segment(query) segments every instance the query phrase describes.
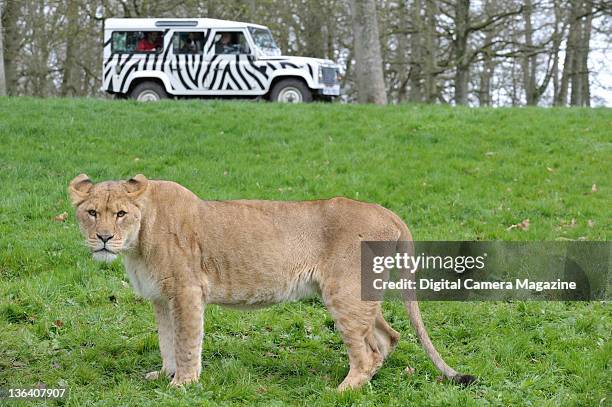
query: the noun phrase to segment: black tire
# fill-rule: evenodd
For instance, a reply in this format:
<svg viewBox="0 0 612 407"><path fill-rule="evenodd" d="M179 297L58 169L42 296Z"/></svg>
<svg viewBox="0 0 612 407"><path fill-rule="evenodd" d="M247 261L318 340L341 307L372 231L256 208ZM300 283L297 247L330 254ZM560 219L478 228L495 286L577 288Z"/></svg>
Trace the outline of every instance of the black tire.
<svg viewBox="0 0 612 407"><path fill-rule="evenodd" d="M155 82L151 81L147 81L139 84L134 87L129 94L129 97L132 99L144 101L156 101L168 98L168 95L163 86Z"/></svg>
<svg viewBox="0 0 612 407"><path fill-rule="evenodd" d="M276 83L273 87L270 93L270 100L274 102L299 103L307 103L312 102L313 96L311 91L304 82L298 79L283 79ZM290 97L295 100L291 102Z"/></svg>

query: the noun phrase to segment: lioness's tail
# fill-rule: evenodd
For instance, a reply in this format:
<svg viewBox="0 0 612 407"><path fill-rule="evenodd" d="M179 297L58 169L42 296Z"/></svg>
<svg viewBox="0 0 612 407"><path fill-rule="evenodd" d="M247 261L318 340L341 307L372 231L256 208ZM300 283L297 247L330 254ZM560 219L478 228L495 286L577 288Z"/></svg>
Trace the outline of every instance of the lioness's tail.
<svg viewBox="0 0 612 407"><path fill-rule="evenodd" d="M405 303L411 323L415 329L420 342L433 363L443 374L447 378L455 383L467 385L477 380L474 376L461 374L456 371L447 364L442 358L437 351L430 339L421 317L421 315L416 295L414 290L408 291ZM399 241L412 241L412 237L406 225L399 219L400 236ZM409 272L408 279L415 280L415 272Z"/></svg>
<svg viewBox="0 0 612 407"><path fill-rule="evenodd" d="M418 338L429 357L434 364L444 375L447 378L458 384L469 384L475 381L475 377L471 375L460 374L448 365L441 357L435 348L429 337L421 317L418 302L415 300L407 300L406 305L410 318L412 324L417 333Z"/></svg>

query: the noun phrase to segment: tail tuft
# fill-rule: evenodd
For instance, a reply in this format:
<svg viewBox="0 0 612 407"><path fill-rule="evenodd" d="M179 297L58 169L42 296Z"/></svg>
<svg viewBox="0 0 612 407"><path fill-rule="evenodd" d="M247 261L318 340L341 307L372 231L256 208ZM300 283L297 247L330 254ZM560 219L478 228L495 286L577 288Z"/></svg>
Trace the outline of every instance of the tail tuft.
<svg viewBox="0 0 612 407"><path fill-rule="evenodd" d="M453 382L462 386L468 386L475 382L477 379L475 376L469 375L458 374L452 378Z"/></svg>

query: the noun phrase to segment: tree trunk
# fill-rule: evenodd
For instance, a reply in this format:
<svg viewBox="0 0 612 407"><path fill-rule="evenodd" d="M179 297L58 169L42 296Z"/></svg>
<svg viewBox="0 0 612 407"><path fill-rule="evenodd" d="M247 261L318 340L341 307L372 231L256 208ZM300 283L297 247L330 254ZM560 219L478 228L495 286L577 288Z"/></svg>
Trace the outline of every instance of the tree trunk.
<svg viewBox="0 0 612 407"><path fill-rule="evenodd" d="M408 46L407 41L407 35L406 31L408 27L407 6L407 0L401 0L398 4L399 12L398 10L399 31L397 35L397 72L399 85L398 86L398 102L403 102L407 99L408 93L407 85L411 72L410 62L407 55Z"/></svg>
<svg viewBox="0 0 612 407"><path fill-rule="evenodd" d="M4 50L3 39L2 17L2 7L0 7L0 96L6 96L7 92L6 91L6 83L4 65L4 55L3 48Z"/></svg>
<svg viewBox="0 0 612 407"><path fill-rule="evenodd" d="M553 65L552 69L553 91L553 105L557 105L559 97L559 51L564 30L562 24L562 20L560 7L559 0L554 0L554 10L555 18L553 38Z"/></svg>
<svg viewBox="0 0 612 407"><path fill-rule="evenodd" d="M324 26L323 15L320 13L323 8L320 0L312 0L307 3L305 13L306 17L304 23L305 48L303 52L304 56L319 58L323 58L325 53L324 49L325 47L322 27Z"/></svg>
<svg viewBox="0 0 612 407"><path fill-rule="evenodd" d="M588 60L590 37L592 22L592 17L593 5L592 0L576 0L572 8L572 23L575 23L577 32L572 49L572 69L570 74L571 90L570 105L575 106L590 106L590 96L588 68Z"/></svg>
<svg viewBox="0 0 612 407"><path fill-rule="evenodd" d="M16 60L18 55L20 44L20 36L18 30L18 21L20 13L20 2L17 0L4 0L4 9L2 15L2 27L4 28L3 47L3 55L6 91L8 95L16 95L18 82Z"/></svg>
<svg viewBox="0 0 612 407"><path fill-rule="evenodd" d="M589 77L588 60L590 48L590 40L592 27L593 11L593 0L586 0L584 12L586 17L582 27L583 29L581 37L580 50L580 58L579 63L580 69L579 74L581 78L581 106L590 106L590 88Z"/></svg>
<svg viewBox="0 0 612 407"><path fill-rule="evenodd" d="M573 17L577 24L577 32L575 36L575 41L571 49L571 68L569 79L570 77L570 87L571 91L570 96L570 106L582 106L582 86L581 82L583 77L580 72L581 68L581 51L583 39L582 37L583 33L582 20L576 17L576 16L581 14L582 10L582 0L576 0L576 12Z"/></svg>
<svg viewBox="0 0 612 407"><path fill-rule="evenodd" d="M495 67L495 62L488 51L485 51L483 63L483 69L480 75L480 87L478 95L479 99L479 106L491 106L491 82L493 75ZM489 42L493 39L493 34L490 30L485 35L485 42Z"/></svg>
<svg viewBox="0 0 612 407"><path fill-rule="evenodd" d="M366 103L387 104L387 96L386 96L382 62L375 0L351 0L350 3L353 25L354 46L356 63L356 81L359 103Z"/></svg>
<svg viewBox="0 0 612 407"><path fill-rule="evenodd" d="M538 55L536 52L538 47L534 46L533 39L534 32L532 22L533 4L531 0L526 0L523 11L523 15L525 23L525 54L522 59L523 83L527 105L536 106L547 88L554 73L555 67L555 60L558 54L559 48L559 41L556 24L551 38L553 45L552 49L549 55L542 83L538 86L536 74L538 63Z"/></svg>
<svg viewBox="0 0 612 407"><path fill-rule="evenodd" d="M489 48L485 48L483 55L483 67L480 76L480 84L478 94L479 106L491 106L491 82L495 67L495 62L493 58L492 53ZM485 35L484 44L490 44L493 40L495 36L495 31L490 27L484 30ZM486 1L484 7L486 16L489 17L493 14L493 5L490 1Z"/></svg>
<svg viewBox="0 0 612 407"><path fill-rule="evenodd" d="M455 102L458 106L467 104L468 100L469 64L467 53L468 53L467 44L469 29L469 16L470 0L458 0L455 5L455 25L456 31L454 41L455 62L456 66L454 83L455 97Z"/></svg>
<svg viewBox="0 0 612 407"><path fill-rule="evenodd" d="M512 59L511 70L511 104L512 106L516 106L520 105L518 94L517 76L516 71L516 59Z"/></svg>
<svg viewBox="0 0 612 407"><path fill-rule="evenodd" d="M74 84L75 82L74 73L76 68L75 64L76 50L76 44L78 32L78 7L77 0L69 0L67 8L66 52L63 67L63 73L60 94L63 97L70 95L74 96L77 94L77 90Z"/></svg>
<svg viewBox="0 0 612 407"><path fill-rule="evenodd" d="M523 15L525 26L524 34L525 48L524 52L525 54L522 59L523 83L526 101L527 105L537 105L536 94L536 74L537 56L533 44L533 33L532 18L533 6L531 0L525 0L524 3Z"/></svg>
<svg viewBox="0 0 612 407"><path fill-rule="evenodd" d="M434 0L425 0L424 53L424 90L426 102L433 103L438 99L437 74L437 52L438 46L436 28L436 18L437 10Z"/></svg>
<svg viewBox="0 0 612 407"><path fill-rule="evenodd" d="M336 57L335 50L336 52L335 40L337 39L336 34L338 29L336 20L334 18L334 14L330 14L326 20L326 24L325 41L326 41L325 52L326 52L325 57L328 59L335 59Z"/></svg>
<svg viewBox="0 0 612 407"><path fill-rule="evenodd" d="M412 17L413 31L411 34L411 45L410 78L410 87L409 100L412 102L421 102L422 100L421 84L423 55L422 37L423 27L421 15L422 6L421 4L421 0L413 0L412 11ZM405 25L407 27L407 21Z"/></svg>
<svg viewBox="0 0 612 407"><path fill-rule="evenodd" d="M251 21L255 21L256 19L256 1L254 0L248 0L247 5L248 3L249 16Z"/></svg>
<svg viewBox="0 0 612 407"><path fill-rule="evenodd" d="M573 0L569 17L569 28L568 37L566 43L566 49L560 87L558 96L557 105L563 106L567 104L567 100L570 82L574 82L574 72L577 68L575 65L575 59L576 49L580 40L580 22L579 18L580 12L580 2L583 0Z"/></svg>

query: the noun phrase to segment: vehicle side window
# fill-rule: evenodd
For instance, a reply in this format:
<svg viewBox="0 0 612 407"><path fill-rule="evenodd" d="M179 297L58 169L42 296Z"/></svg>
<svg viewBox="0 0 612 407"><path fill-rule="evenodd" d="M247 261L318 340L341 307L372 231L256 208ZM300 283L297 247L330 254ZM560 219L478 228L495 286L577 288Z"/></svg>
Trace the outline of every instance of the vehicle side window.
<svg viewBox="0 0 612 407"><path fill-rule="evenodd" d="M174 54L202 54L203 50L204 42L204 32L176 32L173 37L173 50Z"/></svg>
<svg viewBox="0 0 612 407"><path fill-rule="evenodd" d="M223 31L219 32L216 32L214 40L215 48L215 54L249 54L250 50L245 36L243 32L229 31Z"/></svg>
<svg viewBox="0 0 612 407"><path fill-rule="evenodd" d="M112 35L111 49L112 53L161 53L163 49L163 32L159 31L114 31Z"/></svg>

